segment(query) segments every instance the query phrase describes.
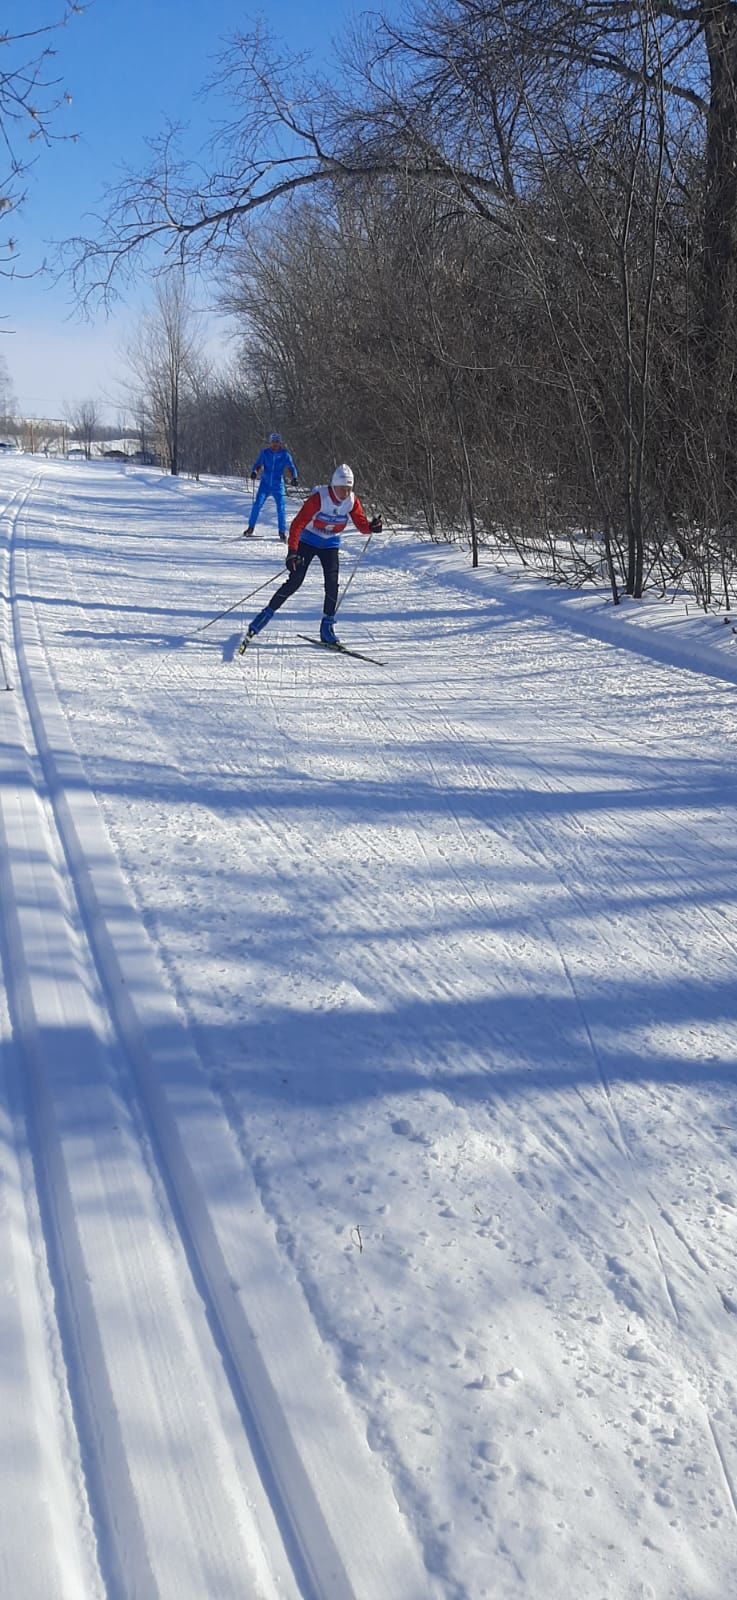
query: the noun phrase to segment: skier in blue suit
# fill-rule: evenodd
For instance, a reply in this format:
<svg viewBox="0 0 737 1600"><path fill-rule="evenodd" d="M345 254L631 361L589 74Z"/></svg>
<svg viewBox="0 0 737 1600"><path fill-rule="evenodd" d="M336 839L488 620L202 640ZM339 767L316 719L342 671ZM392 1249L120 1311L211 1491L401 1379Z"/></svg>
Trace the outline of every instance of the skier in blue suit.
<svg viewBox="0 0 737 1600"><path fill-rule="evenodd" d="M250 537L254 532L259 513L266 499L271 496L276 503L279 538L286 542L286 497L284 479L285 470L289 472L293 486L298 484L298 472L290 452L283 444L278 433L272 433L269 437L268 444L260 453L251 470L252 482L261 474L261 481L251 508L248 525L242 537Z"/></svg>

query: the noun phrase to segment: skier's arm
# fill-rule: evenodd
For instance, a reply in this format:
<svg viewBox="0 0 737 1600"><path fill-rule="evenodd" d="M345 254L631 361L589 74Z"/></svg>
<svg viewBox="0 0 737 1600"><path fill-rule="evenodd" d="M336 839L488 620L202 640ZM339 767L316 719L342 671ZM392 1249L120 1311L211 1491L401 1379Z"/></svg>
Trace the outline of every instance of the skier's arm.
<svg viewBox="0 0 737 1600"><path fill-rule="evenodd" d="M296 485L298 478L298 471L295 463L290 453L287 452L285 465L285 469L289 470L291 474L293 483Z"/></svg>
<svg viewBox="0 0 737 1600"><path fill-rule="evenodd" d="M319 493L315 492L310 495L292 521L290 527L288 545L290 553L296 552L302 532L310 521L320 510L321 501Z"/></svg>
<svg viewBox="0 0 737 1600"><path fill-rule="evenodd" d="M367 535L372 531L370 524L359 499L355 496L353 507L350 514L351 519L356 527L363 535Z"/></svg>

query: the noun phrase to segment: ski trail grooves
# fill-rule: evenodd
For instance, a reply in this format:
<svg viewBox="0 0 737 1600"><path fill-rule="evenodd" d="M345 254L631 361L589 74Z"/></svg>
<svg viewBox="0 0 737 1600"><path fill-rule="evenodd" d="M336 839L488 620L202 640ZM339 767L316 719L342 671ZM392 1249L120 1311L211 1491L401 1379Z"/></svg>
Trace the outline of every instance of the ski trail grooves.
<svg viewBox="0 0 737 1600"><path fill-rule="evenodd" d="M5 921L0 923L0 961L3 983L0 995L0 1279L4 1290L0 1304L0 1343L3 1354L0 1400L6 1461L0 1505L0 1565L5 1593L41 1600L52 1594L62 1600L101 1596L92 1532L81 1478L79 1454L68 1403L60 1346L50 1307L53 1292L45 1269L42 1230L23 1126L21 1082L34 1065L25 1057L23 1074L7 1001L15 987L11 954L17 947L17 917L12 915L12 880L7 821L23 789L22 763L12 771L12 786L2 783L0 818L0 903ZM10 686L7 674L10 616L8 588L10 541L14 524L34 486L28 485L11 493L0 513L3 535L0 556L2 584L2 619L0 627L4 687ZM8 767L9 730L15 725L15 701L0 697L3 778ZM17 1528L26 1524L30 1505L34 1505L34 1538L17 1543Z"/></svg>
<svg viewBox="0 0 737 1600"><path fill-rule="evenodd" d="M94 1551L94 1538L82 1487L79 1455L63 1382L59 1377L62 1361L49 1310L52 1294L39 1247L41 1232L28 1158L19 1125L23 1117L18 1108L21 1069L11 1036L10 1020L3 998L0 1014L0 1146L3 1152L0 1179L0 1279L4 1289L0 1305L0 1345L3 1355L0 1389L4 1454L3 1491L0 1503L0 1563L4 1593L30 1600L101 1600L102 1594ZM16 1541L18 1529L27 1526L29 1506L34 1506L33 1540ZM11 983L5 938L0 938L4 990ZM7 872L0 866L0 896L4 905L7 891Z"/></svg>
<svg viewBox="0 0 737 1600"><path fill-rule="evenodd" d="M107 1592L121 1597L208 1593L237 1594L237 1570L250 1573L254 1595L269 1597L276 1593L247 1509L233 1504L242 1497L215 1433L215 1404L195 1375L197 1359L185 1312L176 1318L170 1265L156 1236L145 1176L130 1151L124 1107L113 1098L110 1081L114 1053L97 998L94 972L68 904L60 843L40 791L38 763L29 753L33 740L19 699L3 750L2 792L4 953L15 1042L22 1058L27 1121L59 1331L89 1499L96 1527L100 1567ZM18 601L11 573L20 685L37 716L18 621L26 601ZM149 1474L150 1435L175 1448L176 1469ZM186 1413L195 1399L195 1424Z"/></svg>
<svg viewBox="0 0 737 1600"><path fill-rule="evenodd" d="M149 942L128 894L58 703L45 658L16 517L10 584L18 673L28 712L6 743L0 791L7 848L3 901L12 1019L28 1071L28 1114L64 1350L103 1574L110 1593L126 1597L251 1595L425 1600L432 1588L377 1464L358 1437L296 1285L279 1262L253 1186L172 998L162 985ZM202 1303L194 1317L190 1275L151 1249L149 1175L124 1111L129 1097L152 1149L154 1172ZM99 1134L90 1150L78 1135L83 1107ZM113 1090L129 1078L136 1088L120 1099ZM161 1463L153 1474L150 1456L158 1438ZM197 1326L196 1339L187 1325L187 1307Z"/></svg>

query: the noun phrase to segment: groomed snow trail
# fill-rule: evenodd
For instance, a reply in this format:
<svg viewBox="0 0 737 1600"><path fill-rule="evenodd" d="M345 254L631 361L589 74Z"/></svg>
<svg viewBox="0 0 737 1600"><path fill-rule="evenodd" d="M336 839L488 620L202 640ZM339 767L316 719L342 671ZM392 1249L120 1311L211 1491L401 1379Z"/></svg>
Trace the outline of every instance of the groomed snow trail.
<svg viewBox="0 0 737 1600"><path fill-rule="evenodd" d="M341 1401L299 1289L272 1247L252 1183L130 898L58 700L44 640L44 614L33 581L34 507L44 494L37 474L21 472L3 510L3 651L14 685L1 706L0 812L2 964L6 1002L1 1014L4 1151L0 1246L6 1273L3 1439L11 1491L4 1499L0 1551L3 1593L32 1597L233 1597L319 1596L426 1592L426 1575L384 1480ZM366 1521L383 1532L379 1543L365 1532Z"/></svg>
<svg viewBox="0 0 737 1600"><path fill-rule="evenodd" d="M2 695L3 941L3 1150L0 1260L16 1289L6 1306L12 1448L38 1498L36 1545L54 1581L21 1594L355 1595L357 1600L728 1600L737 1563L737 1030L736 685L589 638L491 574L470 579L454 553L420 554L409 540L376 542L340 617L342 636L387 667L322 655L299 641L321 611L316 576L240 661L237 630L270 590L202 633L209 616L280 572L284 553L267 524L259 541L234 543L243 507L232 487L166 481L156 473L23 461L3 463L4 580L1 643L15 689ZM30 1558L10 1526L0 1545L14 1579Z"/></svg>

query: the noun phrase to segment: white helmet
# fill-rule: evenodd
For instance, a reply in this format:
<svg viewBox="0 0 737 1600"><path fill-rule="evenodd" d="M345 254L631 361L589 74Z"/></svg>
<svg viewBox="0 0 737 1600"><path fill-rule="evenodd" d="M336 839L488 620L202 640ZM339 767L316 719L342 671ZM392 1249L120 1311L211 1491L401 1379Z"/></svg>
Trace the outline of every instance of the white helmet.
<svg viewBox="0 0 737 1600"><path fill-rule="evenodd" d="M340 464L334 471L331 480L331 486L335 487L340 486L346 487L352 490L354 483L354 475L352 469L347 464Z"/></svg>

